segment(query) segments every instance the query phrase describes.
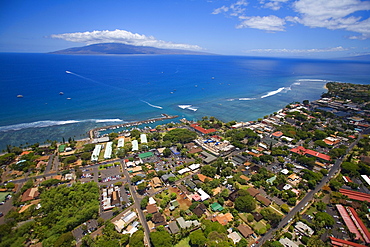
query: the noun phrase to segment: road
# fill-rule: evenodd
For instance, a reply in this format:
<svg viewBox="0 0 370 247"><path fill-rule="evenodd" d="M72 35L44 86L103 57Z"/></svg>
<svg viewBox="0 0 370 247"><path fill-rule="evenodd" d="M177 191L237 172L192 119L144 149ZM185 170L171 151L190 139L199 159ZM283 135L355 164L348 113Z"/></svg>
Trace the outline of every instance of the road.
<svg viewBox="0 0 370 247"><path fill-rule="evenodd" d="M142 224L144 231L144 244L147 246L151 246L150 241L150 230L147 223L146 219L140 205L141 199L142 198L139 198L137 193L135 187L131 185L130 175L129 174L125 167L123 160L121 160L120 163L124 174L127 179L127 183L128 183L131 194L134 201L134 205L137 210L140 221Z"/></svg>
<svg viewBox="0 0 370 247"><path fill-rule="evenodd" d="M340 170L341 163L343 162L343 157L341 158L336 160L335 164L333 165L328 174L328 176L324 176L321 182L317 185L315 189L310 191L306 195L288 214L284 217L276 228L273 228L268 231L262 238L258 240L260 242L255 246L262 246L265 241L272 239L274 236L275 232L280 230L290 222L294 216L302 210L306 205L306 203L310 202L313 198L316 193L321 190L324 185L328 183L331 178ZM347 155L358 142L362 137L362 135L359 135L356 141L351 144L346 151ZM365 131L362 133L366 134L370 132L370 128Z"/></svg>

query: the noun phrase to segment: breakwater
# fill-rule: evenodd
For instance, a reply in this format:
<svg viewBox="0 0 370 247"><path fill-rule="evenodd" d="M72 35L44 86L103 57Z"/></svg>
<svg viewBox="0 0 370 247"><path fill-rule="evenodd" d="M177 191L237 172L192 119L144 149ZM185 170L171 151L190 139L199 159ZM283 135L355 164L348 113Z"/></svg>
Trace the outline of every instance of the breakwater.
<svg viewBox="0 0 370 247"><path fill-rule="evenodd" d="M162 114L161 113L162 117L149 119L147 120L137 121L125 123L114 125L107 126L103 127L100 127L92 129L89 131L89 135L90 139L93 139L99 137L99 133L100 131L104 131L110 129L114 129L126 127L137 126L143 124L153 123L159 121L177 118L179 116L177 115L172 116L167 114L166 114Z"/></svg>

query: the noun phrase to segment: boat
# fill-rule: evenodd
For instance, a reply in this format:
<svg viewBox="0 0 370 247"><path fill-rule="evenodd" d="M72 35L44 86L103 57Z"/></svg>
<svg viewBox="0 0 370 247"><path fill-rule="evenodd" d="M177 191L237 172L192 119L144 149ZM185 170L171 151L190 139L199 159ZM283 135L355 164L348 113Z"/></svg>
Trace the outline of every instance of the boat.
<svg viewBox="0 0 370 247"><path fill-rule="evenodd" d="M23 95L17 95L17 98L23 98Z"/></svg>
<svg viewBox="0 0 370 247"><path fill-rule="evenodd" d="M59 95L64 95L64 92L60 92Z"/></svg>

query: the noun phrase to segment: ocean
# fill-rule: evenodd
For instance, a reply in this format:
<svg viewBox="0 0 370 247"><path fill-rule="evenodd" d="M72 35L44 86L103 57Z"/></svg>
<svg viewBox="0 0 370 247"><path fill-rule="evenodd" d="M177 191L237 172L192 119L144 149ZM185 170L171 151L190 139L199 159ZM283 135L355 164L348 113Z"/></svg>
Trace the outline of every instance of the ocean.
<svg viewBox="0 0 370 247"><path fill-rule="evenodd" d="M318 99L325 90L324 85L330 81L370 84L370 62L356 61L268 58L235 56L205 55L108 55L104 56L6 53L0 53L0 101L1 105L0 118L0 152L8 145L29 145L37 142L43 144L51 140L61 141L70 137L77 139L86 138L88 129L96 127L159 117L162 113L181 116L176 121L184 117L190 120L200 119L204 116L214 116L225 122L234 120L241 121L255 120L279 110L291 102ZM155 122L154 127L164 122Z"/></svg>

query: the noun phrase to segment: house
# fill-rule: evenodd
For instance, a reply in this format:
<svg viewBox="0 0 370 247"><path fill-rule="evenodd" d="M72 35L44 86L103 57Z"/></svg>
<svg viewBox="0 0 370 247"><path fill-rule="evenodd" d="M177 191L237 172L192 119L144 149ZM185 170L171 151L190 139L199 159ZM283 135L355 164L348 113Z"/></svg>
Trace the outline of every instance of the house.
<svg viewBox="0 0 370 247"><path fill-rule="evenodd" d="M283 238L278 241L284 246L287 247L299 247L296 243L291 240L287 238Z"/></svg>
<svg viewBox="0 0 370 247"><path fill-rule="evenodd" d="M268 199L265 197L261 195L256 195L256 199L260 202L265 206L269 206L272 202Z"/></svg>
<svg viewBox="0 0 370 247"><path fill-rule="evenodd" d="M279 137L283 136L283 132L279 131L277 131L271 134L271 136L275 138L281 138Z"/></svg>
<svg viewBox="0 0 370 247"><path fill-rule="evenodd" d="M219 214L211 220L214 222L216 221L225 226L226 225L231 221L233 220L233 217L231 213L221 214L223 213Z"/></svg>
<svg viewBox="0 0 370 247"><path fill-rule="evenodd" d="M206 206L202 203L198 204L192 211L193 213L199 217L201 217L206 211Z"/></svg>
<svg viewBox="0 0 370 247"><path fill-rule="evenodd" d="M234 191L230 194L229 195L228 199L229 197L229 201L230 200L233 202L235 202L236 198L239 196L238 191L239 190L236 190Z"/></svg>
<svg viewBox="0 0 370 247"><path fill-rule="evenodd" d="M304 223L300 221L298 221L295 226L294 228L298 231L305 235L309 237L313 235L314 234L314 230Z"/></svg>
<svg viewBox="0 0 370 247"><path fill-rule="evenodd" d="M207 134L209 134L217 131L217 130L213 128L209 129L205 129L201 127L200 127L198 123L193 124L189 125L197 131L204 135Z"/></svg>
<svg viewBox="0 0 370 247"><path fill-rule="evenodd" d="M152 184L153 188L157 188L162 186L162 184L159 178L158 177L154 177L152 180Z"/></svg>
<svg viewBox="0 0 370 247"><path fill-rule="evenodd" d="M171 201L169 202L170 206L169 208L171 212L172 211L177 207L179 207L179 202L176 200Z"/></svg>
<svg viewBox="0 0 370 247"><path fill-rule="evenodd" d="M162 181L167 182L170 177L176 177L174 174L170 173L169 174L165 174L161 176Z"/></svg>
<svg viewBox="0 0 370 247"><path fill-rule="evenodd" d="M190 179L186 179L184 182L185 185L194 190L196 188L196 184L191 181Z"/></svg>
<svg viewBox="0 0 370 247"><path fill-rule="evenodd" d="M252 229L248 226L244 224L242 224L237 227L237 228L240 233L241 233L244 238L247 238L254 233Z"/></svg>
<svg viewBox="0 0 370 247"><path fill-rule="evenodd" d="M211 207L212 211L222 211L224 209L218 202L214 202L216 203L211 204Z"/></svg>
<svg viewBox="0 0 370 247"><path fill-rule="evenodd" d="M315 157L321 160L328 161L332 160L331 159L329 155L323 154L313 150L307 149L302 146L297 146L299 147L293 148L290 150L291 152L312 157Z"/></svg>
<svg viewBox="0 0 370 247"><path fill-rule="evenodd" d="M257 220L257 222L260 221L262 218L263 220L263 217L260 213L256 212L252 212L251 214L252 214L256 222Z"/></svg>
<svg viewBox="0 0 370 247"><path fill-rule="evenodd" d="M36 199L40 194L38 191L38 187L34 188L30 188L25 191L22 195L21 202L24 202Z"/></svg>
<svg viewBox="0 0 370 247"><path fill-rule="evenodd" d="M197 193L198 193L201 199L201 201L204 201L210 198L210 196L200 188L201 189L198 189Z"/></svg>
<svg viewBox="0 0 370 247"><path fill-rule="evenodd" d="M153 204L149 205L147 205L146 209L148 213L153 214L157 212L158 211L157 207Z"/></svg>
<svg viewBox="0 0 370 247"><path fill-rule="evenodd" d="M196 227L197 227L201 224L196 220L192 221L185 221L183 217L180 217L176 219L176 220L180 227L181 228L185 229L188 228L192 227L194 225Z"/></svg>
<svg viewBox="0 0 370 247"><path fill-rule="evenodd" d="M160 225L166 225L165 217L162 215L160 215L162 214L158 212L154 214L153 214L152 218L152 222L156 224L155 225L156 227Z"/></svg>
<svg viewBox="0 0 370 247"><path fill-rule="evenodd" d="M241 236L236 232L230 232L232 233L228 234L228 238L232 239L235 245L237 243L241 240Z"/></svg>
<svg viewBox="0 0 370 247"><path fill-rule="evenodd" d="M258 194L260 193L259 190L252 187L251 187L247 189L247 192L253 197L254 197Z"/></svg>
<svg viewBox="0 0 370 247"><path fill-rule="evenodd" d="M169 227L168 227L171 234L177 234L180 230L176 222L177 221L173 221L169 223Z"/></svg>
<svg viewBox="0 0 370 247"><path fill-rule="evenodd" d="M118 220L113 222L114 225L117 232L121 233L125 226L125 222L121 219Z"/></svg>

